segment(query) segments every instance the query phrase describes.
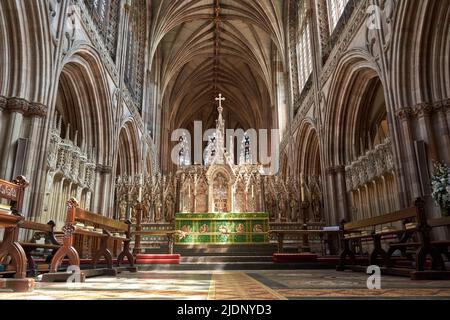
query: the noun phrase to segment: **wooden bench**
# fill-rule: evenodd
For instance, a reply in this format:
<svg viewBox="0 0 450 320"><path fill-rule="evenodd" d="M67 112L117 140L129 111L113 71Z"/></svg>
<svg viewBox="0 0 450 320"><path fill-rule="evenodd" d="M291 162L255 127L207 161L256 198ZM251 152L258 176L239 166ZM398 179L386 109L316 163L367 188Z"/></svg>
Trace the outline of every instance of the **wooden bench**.
<svg viewBox="0 0 450 320"><path fill-rule="evenodd" d="M34 231L33 238L26 242L19 242L25 252L27 260L28 268L27 274L34 277L41 273L48 272L50 269L50 264L51 260L55 254L62 246L55 237L54 227L55 229L55 224L52 220L46 224L22 220L17 226L16 228ZM35 260L33 256L37 255L36 250L41 249L49 252L45 260L45 264L41 266ZM44 239L44 243L38 243L42 238Z"/></svg>
<svg viewBox="0 0 450 320"><path fill-rule="evenodd" d="M286 237L290 235L295 236L302 236L302 243L301 247L306 252L311 251L309 250L310 236L316 236L320 238L322 255L326 255L326 251L324 242L324 238L329 235L339 235L339 231L312 230L311 230L270 230L269 234L271 239L277 240L277 245L278 253L284 253L284 241Z"/></svg>
<svg viewBox="0 0 450 320"><path fill-rule="evenodd" d="M74 246L74 236L79 235L93 239L100 240L100 247L96 249L94 255L90 260L92 269L82 270L82 278L101 275L110 275L115 276L118 272L125 271L137 272L137 268L134 265L134 257L130 251L131 233L131 223L118 221L80 209L77 200L72 198L67 203L67 210L66 223L63 229L64 234L62 247L56 253L52 259L50 269L50 274L44 276L42 281L60 281L65 278L57 272L62 263L64 258L68 258L70 266L74 266L80 268L80 255ZM108 241L112 241L123 243L123 249L117 257L117 266L113 268L113 257L111 252L108 248ZM77 223L89 224L91 227L103 229L101 233L92 230L88 230L77 226ZM106 269L102 269L96 268L102 256L106 262ZM129 266L120 268L126 258L127 258ZM125 234L125 237L118 237L113 235L117 232Z"/></svg>
<svg viewBox="0 0 450 320"><path fill-rule="evenodd" d="M140 239L143 236L158 236L165 237L167 240L168 250L168 254L173 256L174 252L174 245L176 238L176 237L180 235L180 231L170 230L166 230L168 231L134 231L133 234L135 237ZM136 254L140 254L142 250L142 249L146 249L140 243L139 241L139 247L136 246L136 241L134 251Z"/></svg>
<svg viewBox="0 0 450 320"><path fill-rule="evenodd" d="M450 261L450 254L449 250L450 244L450 240L432 240L432 229L442 227L450 227L450 217L446 217L430 219L426 218L425 214L421 214L418 219L418 224L417 228L412 230L417 234L418 241L402 241L395 243L391 243L389 249L388 256L397 250L407 253L410 250L414 250L415 258L415 271L411 272L411 278L415 280L430 279L450 279L450 271L447 271L443 257L444 254ZM426 270L426 260L429 255L431 259L431 270ZM404 237L411 240L411 237Z"/></svg>
<svg viewBox="0 0 450 320"><path fill-rule="evenodd" d="M369 265L378 265L379 258L385 274L407 275L414 279L448 279L450 276L450 272L446 271L445 264L442 255L447 250L450 245L450 241L431 241L431 230L433 227L450 226L450 219L445 218L439 219L427 219L425 211L425 202L420 198L415 201L414 206L403 210L371 218L348 223L343 222L341 227L343 236L343 250L340 256L339 264L336 268L339 272L348 268L355 270L364 270L363 268L356 266L356 259L355 254L351 248L351 242L357 240L371 240L374 248L370 255L369 260ZM404 268L394 268L393 253L399 249L403 256L407 256L407 249L414 249L415 261L415 270ZM376 231L376 227L383 225L391 224L398 222L402 223L402 229L389 229L379 232ZM387 251L382 248L382 240L391 236L395 236L400 237L398 241L389 242ZM425 270L427 256L431 257L433 271L429 272ZM346 264L346 258L350 258L350 265ZM418 240L414 241L415 236Z"/></svg>
<svg viewBox="0 0 450 320"><path fill-rule="evenodd" d="M351 265L356 265L356 259L355 254L351 248L351 242L357 240L362 240L364 239L373 241L374 248L369 258L369 263L376 266L378 257L381 257L385 265L389 264L388 254L382 247L381 241L383 237L401 234L408 232L412 232L412 230L398 229L400 230L389 230L380 232L376 232L376 227L397 222L402 222L408 219L413 219L417 218L418 207L412 207L406 209L391 213L367 219L346 223L344 220L341 227L343 242L343 250L340 256L339 265L337 266L337 270L344 270L346 258L350 258Z"/></svg>
<svg viewBox="0 0 450 320"><path fill-rule="evenodd" d="M9 257L11 261L8 265L6 270L0 273L0 277L14 277L14 279L2 279L0 282L0 289L4 288L10 290L22 292L31 291L34 287L34 279L26 279L27 257L22 247L17 241L18 224L24 219L21 214L22 210L22 206L25 189L29 184L26 178L22 177L17 177L12 183L4 180L0 180L0 198L9 201L10 210L0 209L0 228L4 229L4 233L3 240L0 246L0 263Z"/></svg>

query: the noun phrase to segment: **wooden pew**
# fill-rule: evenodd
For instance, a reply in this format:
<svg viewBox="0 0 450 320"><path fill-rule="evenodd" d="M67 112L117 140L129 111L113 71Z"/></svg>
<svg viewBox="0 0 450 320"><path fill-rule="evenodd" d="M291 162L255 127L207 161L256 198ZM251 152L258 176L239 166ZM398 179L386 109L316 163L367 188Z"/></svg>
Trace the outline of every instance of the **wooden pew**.
<svg viewBox="0 0 450 320"><path fill-rule="evenodd" d="M137 269L134 265L134 258L130 251L131 233L131 222L125 223L80 209L77 200L73 198L67 202L67 210L66 223L63 229L64 234L63 241L63 245L56 253L51 261L50 274L44 276L42 281L58 281L63 280L62 276L57 274L58 269L63 261L67 256L70 265L80 268L80 256L74 246L74 236L80 235L99 240L100 242L100 248L96 250L91 262L92 269L86 270L82 270L82 278L101 275L109 275L116 276L117 273L125 270L137 273ZM117 266L113 268L113 256L107 245L110 240L119 241L123 243L123 249L118 258ZM99 233L81 228L76 226L77 222L89 224L97 228L101 228L103 232ZM102 256L106 261L107 269L98 269L97 265ZM114 232L121 232L126 234L125 238L113 236ZM120 268L126 257L128 261L129 267Z"/></svg>
<svg viewBox="0 0 450 320"><path fill-rule="evenodd" d="M44 224L23 220L17 226L16 228L34 231L32 239L26 242L19 242L26 254L28 267L28 275L33 276L37 276L39 273L48 272L50 267L51 260L55 254L62 246L56 239L54 230L55 224L52 220L46 224ZM37 249L43 249L50 252L46 259L44 267L40 269L33 256ZM44 243L38 243L36 242L44 237Z"/></svg>
<svg viewBox="0 0 450 320"><path fill-rule="evenodd" d="M9 277L13 275L14 279L0 279L0 289L7 288L5 289L22 292L31 291L34 287L35 283L33 279L27 279L26 275L27 257L22 247L17 241L18 224L24 219L21 215L23 200L25 189L30 183L23 177L17 177L12 183L4 180L0 180L0 198L8 201L11 208L11 210L0 209L0 228L4 229L4 235L3 240L0 246L0 262L3 262L7 257L11 257L11 262L8 266L10 269L0 273L0 277Z"/></svg>
<svg viewBox="0 0 450 320"><path fill-rule="evenodd" d="M174 253L174 245L176 238L176 237L180 235L180 231L170 230L166 231L134 231L133 234L135 237L140 239L143 236L161 236L166 237L167 241L168 249L168 254L173 255ZM144 248L140 244L139 247L135 246L134 251L135 254L140 254Z"/></svg>
<svg viewBox="0 0 450 320"><path fill-rule="evenodd" d="M322 255L325 255L326 252L324 242L324 238L329 235L339 235L341 232L337 231L311 230L269 230L269 234L271 238L277 241L277 245L278 253L283 253L284 249L284 240L288 235L299 236L303 236L302 243L302 248L309 248L309 238L312 236L316 236L320 238L322 250Z"/></svg>
<svg viewBox="0 0 450 320"><path fill-rule="evenodd" d="M384 265L390 265L387 252L382 247L381 241L383 237L401 234L408 232L412 232L412 230L398 229L400 230L391 230L377 233L375 229L378 226L389 224L396 222L401 222L407 219L413 219L417 218L418 210L417 206L391 213L362 220L360 220L348 223L343 222L341 227L343 236L343 250L340 256L339 264L336 269L339 271L345 270L346 266L346 258L350 258L351 265L356 265L356 259L355 254L351 248L351 242L357 240L372 240L374 248L369 258L370 265L376 265L378 257L381 257Z"/></svg>
<svg viewBox="0 0 450 320"><path fill-rule="evenodd" d="M413 280L444 279L450 279L450 271L447 271L443 257L444 254L450 261L450 254L449 250L450 244L450 240L432 240L432 236L431 233L433 228L446 227L450 227L450 217L434 218L428 220L423 210L418 217L418 227L412 231L417 232L417 237L420 241L404 241L390 244L389 253L398 250L405 252L408 250L415 250L415 258L416 270L410 273ZM426 270L426 260L427 256L431 256L431 270Z"/></svg>
<svg viewBox="0 0 450 320"><path fill-rule="evenodd" d="M415 202L413 207L387 214L367 219L342 224L343 242L343 250L340 256L339 264L336 268L339 272L348 268L355 270L364 270L365 268L356 265L355 253L351 249L351 242L357 240L372 240L374 249L370 255L369 262L370 265L377 265L380 257L382 261L381 266L382 270L385 274L405 275L409 276L413 279L450 279L450 272L446 270L445 264L441 254L447 250L450 245L450 241L431 241L431 230L433 227L450 226L450 219L445 218L439 219L427 219L425 211L425 203L422 199L418 198ZM394 268L392 256L395 251L400 250L404 256L408 249L415 249L415 270L400 268ZM403 222L403 228L398 230L390 230L379 232L374 231L376 227L382 225L390 224L395 222ZM382 248L382 241L384 237L397 235L401 238L398 241L390 242L388 252ZM431 256L432 266L432 271L425 271L426 257ZM350 265L346 264L346 258L350 258ZM406 228L406 222L411 223L411 227ZM414 236L418 238L418 241L413 240Z"/></svg>

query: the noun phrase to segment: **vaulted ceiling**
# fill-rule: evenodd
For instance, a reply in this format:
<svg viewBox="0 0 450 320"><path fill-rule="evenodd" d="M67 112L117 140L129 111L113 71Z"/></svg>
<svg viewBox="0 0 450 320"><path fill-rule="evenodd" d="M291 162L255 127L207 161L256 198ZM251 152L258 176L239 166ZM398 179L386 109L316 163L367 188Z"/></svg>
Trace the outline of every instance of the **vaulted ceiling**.
<svg viewBox="0 0 450 320"><path fill-rule="evenodd" d="M159 84L166 121L174 128L187 127L195 120L202 120L205 126L212 127L216 116L214 99L220 91L226 98L225 107L225 116L228 121L228 127L253 128L270 128L273 122L271 108L274 104L275 83L274 68L282 68L283 62L285 37L283 29L284 0L152 0L152 24L150 36L150 57L153 64L157 61L160 71Z"/></svg>

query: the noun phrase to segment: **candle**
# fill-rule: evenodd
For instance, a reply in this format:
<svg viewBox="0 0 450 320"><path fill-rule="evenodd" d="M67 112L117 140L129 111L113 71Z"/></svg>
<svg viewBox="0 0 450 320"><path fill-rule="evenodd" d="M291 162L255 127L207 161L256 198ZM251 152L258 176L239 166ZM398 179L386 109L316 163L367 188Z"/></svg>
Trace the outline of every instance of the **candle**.
<svg viewBox="0 0 450 320"><path fill-rule="evenodd" d="M254 187L252 184L252 198L254 198Z"/></svg>

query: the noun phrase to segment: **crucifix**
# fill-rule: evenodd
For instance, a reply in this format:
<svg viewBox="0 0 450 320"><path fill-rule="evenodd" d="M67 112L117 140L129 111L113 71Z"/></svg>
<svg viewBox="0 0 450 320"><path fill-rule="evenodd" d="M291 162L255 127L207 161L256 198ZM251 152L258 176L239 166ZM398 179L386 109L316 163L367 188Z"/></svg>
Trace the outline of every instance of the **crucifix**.
<svg viewBox="0 0 450 320"><path fill-rule="evenodd" d="M220 93L218 98L214 99L217 101L219 101L219 108L222 109L222 102L226 100L222 95L221 93Z"/></svg>

